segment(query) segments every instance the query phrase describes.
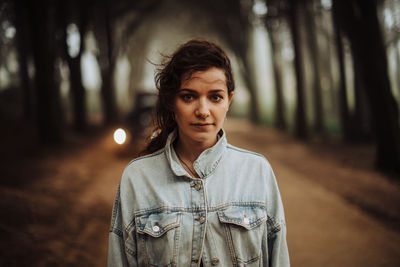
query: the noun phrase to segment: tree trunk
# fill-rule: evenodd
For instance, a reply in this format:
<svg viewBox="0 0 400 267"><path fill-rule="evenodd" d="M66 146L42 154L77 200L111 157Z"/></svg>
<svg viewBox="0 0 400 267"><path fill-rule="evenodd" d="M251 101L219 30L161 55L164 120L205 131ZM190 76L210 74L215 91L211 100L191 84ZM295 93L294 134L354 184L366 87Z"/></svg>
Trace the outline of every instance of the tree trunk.
<svg viewBox="0 0 400 267"><path fill-rule="evenodd" d="M340 118L343 139L346 141L350 141L351 139L350 120L348 103L347 96L346 75L345 68L344 51L343 47L342 34L339 26L340 14L340 10L338 10L337 2L334 0L332 7L332 15L334 28L335 40L337 52L339 72L340 85L339 92Z"/></svg>
<svg viewBox="0 0 400 267"><path fill-rule="evenodd" d="M115 56L113 52L113 38L112 25L111 19L109 13L108 4L108 0L103 0L103 4L104 24L104 31L101 35L106 39L99 42L101 47L100 52L100 58L101 56L100 64L102 76L102 82L101 95L103 107L104 120L105 124L111 124L117 122L117 109L115 99L114 88L113 83L113 79L115 64Z"/></svg>
<svg viewBox="0 0 400 267"><path fill-rule="evenodd" d="M388 74L386 54L377 14L376 2L373 0L354 0L348 1L340 0L336 0L340 10L340 15L343 20L341 25L345 30L351 43L352 52L360 70L371 110L371 114L376 132L377 145L376 162L377 167L384 171L400 173L400 133L398 109L396 102L392 94Z"/></svg>
<svg viewBox="0 0 400 267"><path fill-rule="evenodd" d="M44 0L34 2L30 1L28 3L30 10L31 27L33 48L33 55L35 70L36 110L37 127L40 139L43 143L59 143L62 139L62 120L59 90L58 86L56 85L54 68L55 62L55 43L54 39L55 33L55 10L50 1Z"/></svg>
<svg viewBox="0 0 400 267"><path fill-rule="evenodd" d="M67 60L70 71L70 78L71 90L72 96L73 108L74 128L79 132L85 132L87 125L87 117L86 98L86 94L85 89L82 84L81 65L80 66L81 57L80 55L75 58L70 58Z"/></svg>
<svg viewBox="0 0 400 267"><path fill-rule="evenodd" d="M289 22L291 33L294 50L294 64L297 84L296 88L297 96L296 110L295 133L296 137L304 140L308 139L307 125L305 113L305 107L304 82L303 69L302 71L303 64L303 60L300 45L300 32L298 26L299 21L298 16L299 12L297 0L290 0L289 15Z"/></svg>
<svg viewBox="0 0 400 267"><path fill-rule="evenodd" d="M361 71L363 67L358 65L359 61L354 58L354 52L353 54L354 82L354 97L355 103L354 112L352 115L351 132L353 142L354 140L361 141L370 141L375 132L371 132L372 129L370 121L371 119L369 113L370 108L367 101L365 93L366 88L364 82Z"/></svg>
<svg viewBox="0 0 400 267"><path fill-rule="evenodd" d="M400 46L400 40L396 40L396 42L394 43L396 58L396 76L397 78L395 82L397 83L397 90L398 100L400 103L400 54L398 49L396 48Z"/></svg>
<svg viewBox="0 0 400 267"><path fill-rule="evenodd" d="M19 70L21 85L23 101L23 117L26 122L32 119L33 108L32 99L32 95L30 81L28 73L28 64L27 64L29 52L28 41L29 40L28 33L26 30L28 24L26 20L27 20L27 15L26 4L24 0L19 0L14 2L15 21L16 21L15 25L17 30L16 38L18 55Z"/></svg>
<svg viewBox="0 0 400 267"><path fill-rule="evenodd" d="M246 85L248 88L250 95L250 117L252 121L256 123L260 123L260 117L259 104L258 100L259 98L256 91L256 86L254 82L254 78L250 76L251 72L250 67L248 62L247 61L248 59L244 56L242 56L243 68L243 72L242 70Z"/></svg>
<svg viewBox="0 0 400 267"><path fill-rule="evenodd" d="M325 134L323 125L324 117L324 112L322 104L322 97L320 81L319 50L317 43L314 18L315 16L313 13L313 1L310 1L305 7L305 17L307 36L307 42L309 46L309 51L311 59L311 63L313 70L312 90L313 94L313 102L315 118L314 125L314 131L319 135L324 136Z"/></svg>
<svg viewBox="0 0 400 267"><path fill-rule="evenodd" d="M70 6L63 2L61 4L62 21L63 35L64 36L63 41L64 53L70 72L70 88L73 110L73 121L75 130L79 132L85 132L87 125L86 91L82 83L81 58L84 47L84 38L87 26L87 15L88 17L87 7L84 2L80 3L73 1ZM68 53L67 36L67 28L69 24L75 22L77 26L81 40L78 54L73 57Z"/></svg>
<svg viewBox="0 0 400 267"><path fill-rule="evenodd" d="M249 58L248 54L250 49L249 48L250 46L248 40L250 37L251 28L250 30L248 26L243 28L242 37L245 36L244 38L241 38L242 42L237 42L231 41L231 45L237 56L240 61L241 65L240 64L242 74L250 96L250 119L255 123L261 123L260 115L259 102L259 97L257 93L256 83L254 81L254 76L252 76L252 70L250 66Z"/></svg>
<svg viewBox="0 0 400 267"><path fill-rule="evenodd" d="M282 130L286 130L287 128L284 111L283 89L282 84L281 61L280 50L278 46L278 43L275 32L269 21L267 20L265 24L269 34L269 37L272 53L273 70L275 87L276 103L276 113L275 124L278 129Z"/></svg>

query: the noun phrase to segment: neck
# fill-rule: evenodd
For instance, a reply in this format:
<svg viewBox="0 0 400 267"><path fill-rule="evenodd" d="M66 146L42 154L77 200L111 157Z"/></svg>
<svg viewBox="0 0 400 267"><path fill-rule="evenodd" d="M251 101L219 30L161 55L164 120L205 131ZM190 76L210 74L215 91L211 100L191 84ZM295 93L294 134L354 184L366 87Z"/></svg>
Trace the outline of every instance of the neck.
<svg viewBox="0 0 400 267"><path fill-rule="evenodd" d="M210 142L197 142L191 139L186 137L179 133L178 139L177 140L175 144L175 148L176 152L180 155L180 157L192 163L196 160L203 151L213 146L217 141L217 137L215 137L215 140L211 140Z"/></svg>

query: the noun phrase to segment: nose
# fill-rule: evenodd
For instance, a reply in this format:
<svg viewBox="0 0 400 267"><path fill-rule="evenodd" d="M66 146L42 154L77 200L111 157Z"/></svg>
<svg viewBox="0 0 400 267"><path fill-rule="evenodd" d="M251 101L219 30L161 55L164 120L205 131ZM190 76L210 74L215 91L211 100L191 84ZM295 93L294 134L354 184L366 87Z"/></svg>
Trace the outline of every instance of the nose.
<svg viewBox="0 0 400 267"><path fill-rule="evenodd" d="M206 100L202 99L200 99L197 107L195 111L195 113L196 117L204 119L208 117L210 115L210 111L208 106Z"/></svg>

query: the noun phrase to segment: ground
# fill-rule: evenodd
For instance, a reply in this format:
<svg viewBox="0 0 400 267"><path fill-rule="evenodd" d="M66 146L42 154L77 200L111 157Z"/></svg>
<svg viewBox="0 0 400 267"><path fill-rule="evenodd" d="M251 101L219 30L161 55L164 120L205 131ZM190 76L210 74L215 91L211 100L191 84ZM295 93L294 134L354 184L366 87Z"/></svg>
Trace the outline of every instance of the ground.
<svg viewBox="0 0 400 267"><path fill-rule="evenodd" d="M226 126L228 141L233 144L265 155L274 169L283 199L287 220L288 242L292 266L326 266L400 266L400 185L372 169L373 149L369 146L353 146L334 144L304 144L274 130L257 127L245 121L228 119ZM21 141L26 153L22 156L9 148L13 145L8 143L8 154L2 156L1 163L0 208L1 214L0 229L2 237L0 244L0 266L104 266L106 261L108 232L112 205L117 186L124 167L131 159L130 153L124 153L113 143L110 128L90 138L77 138L69 142L63 149L55 148L38 151Z"/></svg>

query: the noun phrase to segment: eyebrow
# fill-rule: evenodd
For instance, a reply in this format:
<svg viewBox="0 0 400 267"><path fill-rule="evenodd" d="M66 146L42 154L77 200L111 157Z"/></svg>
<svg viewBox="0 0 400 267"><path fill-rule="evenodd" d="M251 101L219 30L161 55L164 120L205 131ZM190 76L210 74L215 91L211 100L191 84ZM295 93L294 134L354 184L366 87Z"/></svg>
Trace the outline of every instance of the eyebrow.
<svg viewBox="0 0 400 267"><path fill-rule="evenodd" d="M197 93L197 91L195 90L190 89L186 88L183 88L179 90L179 92L186 91L193 93ZM222 89L214 89L212 90L211 90L207 93L214 93L223 92L226 90Z"/></svg>

